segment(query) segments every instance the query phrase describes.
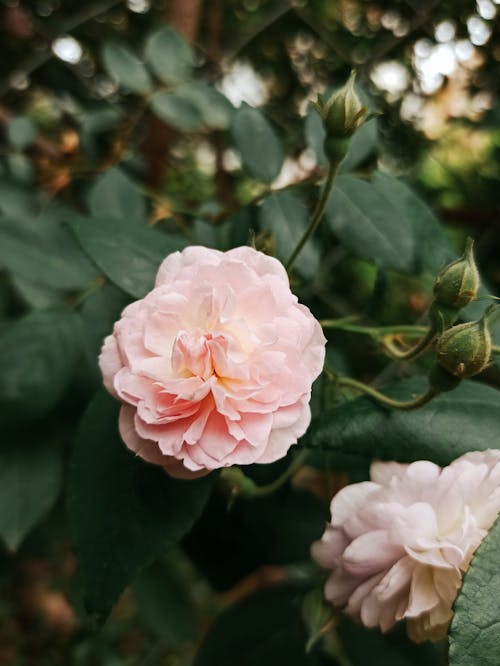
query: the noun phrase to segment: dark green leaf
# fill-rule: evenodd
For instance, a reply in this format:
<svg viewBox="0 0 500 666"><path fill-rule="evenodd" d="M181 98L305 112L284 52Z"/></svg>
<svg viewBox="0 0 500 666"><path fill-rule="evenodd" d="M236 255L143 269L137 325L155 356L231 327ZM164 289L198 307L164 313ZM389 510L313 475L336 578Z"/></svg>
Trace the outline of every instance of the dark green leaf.
<svg viewBox="0 0 500 666"><path fill-rule="evenodd" d="M466 574L454 608L455 613L452 622L449 635L450 643L449 657L451 666L498 666L500 658L500 610L499 606L500 592L500 569L499 564L500 542L500 520L497 520L478 549Z"/></svg>
<svg viewBox="0 0 500 666"><path fill-rule="evenodd" d="M0 337L0 402L2 406L0 418L2 422L15 423L18 418L22 422L42 416L52 409L62 396L73 374L81 349L81 333L77 316L69 312L61 311L45 311L39 310L21 318L3 330Z"/></svg>
<svg viewBox="0 0 500 666"><path fill-rule="evenodd" d="M27 534L52 507L60 491L62 478L62 466L60 457L56 449L50 445L24 445L28 443L17 443L16 447L11 445L6 450L0 450L0 536L11 551L16 550Z"/></svg>
<svg viewBox="0 0 500 666"><path fill-rule="evenodd" d="M191 47L179 33L168 25L153 33L147 40L145 50L145 56L148 63L158 78L168 84L175 84L188 79L191 75L194 64L194 54Z"/></svg>
<svg viewBox="0 0 500 666"><path fill-rule="evenodd" d="M195 104L191 101L173 92L160 91L153 94L151 101L151 107L154 113L163 121L182 131L196 131L202 129L204 125L204 118Z"/></svg>
<svg viewBox="0 0 500 666"><path fill-rule="evenodd" d="M37 134L37 130L30 118L23 116L19 116L9 119L7 126L7 137L10 143L16 148L22 150L30 146L33 142Z"/></svg>
<svg viewBox="0 0 500 666"><path fill-rule="evenodd" d="M144 198L139 191L139 185L131 179L121 170L115 167L108 170L93 184L88 196L89 206L92 216L114 218L144 222L146 218L146 208Z"/></svg>
<svg viewBox="0 0 500 666"><path fill-rule="evenodd" d="M400 212L389 198L382 193L369 181L348 175L342 175L337 178L332 196L327 207L327 218L331 228L344 246L356 255L373 261L382 268L392 268L403 272L412 273L415 269L415 240L413 226L407 218L401 216Z"/></svg>
<svg viewBox="0 0 500 666"><path fill-rule="evenodd" d="M163 558L141 573L132 586L135 604L142 619L160 640L170 646L193 642L196 636L197 622L194 603L189 590L189 583L179 564L177 557Z"/></svg>
<svg viewBox="0 0 500 666"><path fill-rule="evenodd" d="M387 635L383 635L377 630L371 630L352 622L347 618L342 618L338 631L343 650L351 666L402 666L445 666L446 662L442 646L430 643L416 644L411 642L406 635L405 626L401 625Z"/></svg>
<svg viewBox="0 0 500 666"><path fill-rule="evenodd" d="M402 181L390 175L377 171L373 176L373 184L376 190L386 198L397 209L401 220L406 219L405 225L411 228L416 241L416 252L419 269L434 273L441 269L447 262L455 258L454 253L439 221L427 204L419 197Z"/></svg>
<svg viewBox="0 0 500 666"><path fill-rule="evenodd" d="M97 277L97 272L81 250L70 232L55 219L50 219L31 217L32 224L26 224L15 219L0 219L0 234L2 238L0 245L0 265L22 278L56 290L84 289Z"/></svg>
<svg viewBox="0 0 500 666"><path fill-rule="evenodd" d="M136 298L141 298L152 289L156 273L162 260L170 253L185 247L185 240L178 236L168 235L161 232L132 224L126 220L95 218L74 221L71 226L83 248L109 279L126 292Z"/></svg>
<svg viewBox="0 0 500 666"><path fill-rule="evenodd" d="M175 95L189 102L197 108L203 120L204 125L209 128L216 129L225 129L229 127L234 109L228 99L221 93L213 87L206 83L205 82L187 82L179 86L175 90Z"/></svg>
<svg viewBox="0 0 500 666"><path fill-rule="evenodd" d="M336 406L314 419L309 430L301 441L306 446L315 446L341 455L344 464L368 462L376 458L404 462L427 459L443 466L470 450L484 450L496 445L500 428L500 392L492 387L472 381L464 381L456 390L435 399L428 405L415 411L405 412L383 408L370 399L362 397ZM425 381L407 380L382 390L396 399L408 399L425 391L427 385Z"/></svg>
<svg viewBox="0 0 500 666"><path fill-rule="evenodd" d="M236 147L241 155L244 168L255 178L265 183L270 183L277 177L281 170L285 156L282 144L273 128L262 112L243 104L234 115L232 125L232 133Z"/></svg>
<svg viewBox="0 0 500 666"><path fill-rule="evenodd" d="M117 433L119 404L103 391L96 395L85 414L78 431L71 465L68 496L70 521L72 526L87 610L101 617L105 616L124 588L164 550L181 539L201 513L209 495L214 478L213 474L201 479L182 481L169 477L162 468L144 462L129 452Z"/></svg>
<svg viewBox="0 0 500 666"><path fill-rule="evenodd" d="M277 256L283 263L289 258L308 225L308 213L302 201L290 191L272 193L265 198L260 209L259 219L261 228L271 233L274 237ZM296 266L300 273L310 279L314 278L319 268L319 249L311 238L306 244L297 258Z"/></svg>
<svg viewBox="0 0 500 666"><path fill-rule="evenodd" d="M307 639L306 631L301 616L302 591L291 587L268 589L257 593L223 612L216 621L201 647L194 662L194 666L240 666L305 666L319 663L315 654L306 655L305 646Z"/></svg>
<svg viewBox="0 0 500 666"><path fill-rule="evenodd" d="M151 81L149 73L145 66L133 52L126 47L115 43L106 43L103 49L103 59L104 65L110 77L114 79L118 85L131 92L140 95L148 94L151 90Z"/></svg>

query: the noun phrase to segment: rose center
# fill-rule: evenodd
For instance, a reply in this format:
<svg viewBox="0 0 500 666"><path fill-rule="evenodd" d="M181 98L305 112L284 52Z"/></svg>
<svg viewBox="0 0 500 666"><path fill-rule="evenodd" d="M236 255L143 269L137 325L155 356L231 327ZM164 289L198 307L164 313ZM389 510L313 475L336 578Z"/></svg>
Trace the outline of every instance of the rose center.
<svg viewBox="0 0 500 666"><path fill-rule="evenodd" d="M193 332L181 331L177 336L174 343L172 353L172 368L175 374L180 377L198 376L206 381L211 375L220 375L220 359L224 358L227 352L228 343L226 338L223 334L215 332L197 331Z"/></svg>

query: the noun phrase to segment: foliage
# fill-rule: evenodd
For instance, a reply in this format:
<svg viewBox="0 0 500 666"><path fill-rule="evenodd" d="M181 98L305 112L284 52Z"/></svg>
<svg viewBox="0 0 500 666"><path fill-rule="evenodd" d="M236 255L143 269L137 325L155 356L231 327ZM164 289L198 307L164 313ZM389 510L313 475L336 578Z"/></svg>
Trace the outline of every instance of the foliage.
<svg viewBox="0 0 500 666"><path fill-rule="evenodd" d="M346 373L383 388L392 399L404 400L425 391L433 350L409 364L391 361L382 344L385 335L404 334L404 327L426 326L434 275L461 252L467 234L475 238L484 296L498 291L500 235L497 222L498 162L498 18L496 4L471 2L277 2L269 0L202 3L199 26L183 24L176 10L183 2L88 2L5 3L1 11L0 200L0 570L1 589L0 662L121 666L128 663L223 664L388 664L446 663L444 646L414 646L400 629L385 636L352 624L336 615L306 655L307 625L303 617L304 598L323 581L310 562L309 545L321 535L332 493L347 483L365 479L371 460L431 460L444 465L463 453L498 446L500 370L494 356L487 370L414 412L391 411L335 380ZM296 459L296 451L308 451L307 464L272 494L253 499L227 498L216 473L194 481L178 481L131 455L117 434L118 403L103 393L97 363L100 346L125 306L148 293L164 256L194 243L225 250L250 243L286 263L306 229L328 173L322 119L311 103L343 85L353 65L357 70L357 92L373 116L354 135L339 168L325 217L289 271L293 291L318 319L338 321L329 329L326 370L313 388L311 427L285 460L243 470L259 487L274 482ZM498 595L498 523L477 551L456 603L450 634L449 664L500 663ZM455 73L438 73L438 86L427 90L420 51L454 53ZM402 88L385 89L376 75L388 63L404 69ZM459 313L460 321L479 318L486 304L479 300ZM473 15L490 35L485 42L470 24ZM445 41L437 29L447 21L456 34ZM499 325L492 327L494 345L500 343ZM490 5L496 16L475 15Z"/></svg>

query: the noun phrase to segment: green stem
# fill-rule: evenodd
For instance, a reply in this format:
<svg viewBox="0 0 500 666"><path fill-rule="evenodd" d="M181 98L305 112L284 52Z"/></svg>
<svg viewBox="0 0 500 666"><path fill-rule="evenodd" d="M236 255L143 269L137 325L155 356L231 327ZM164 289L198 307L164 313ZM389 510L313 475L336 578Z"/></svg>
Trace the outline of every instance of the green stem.
<svg viewBox="0 0 500 666"><path fill-rule="evenodd" d="M406 350L402 350L392 343L392 341L387 340L383 341L382 345L384 349L390 357L396 360L408 360L413 359L428 349L434 341L436 337L436 332L432 326L427 332L425 336L411 348Z"/></svg>
<svg viewBox="0 0 500 666"><path fill-rule="evenodd" d="M500 353L500 346L498 345L492 345L491 350L494 353Z"/></svg>
<svg viewBox="0 0 500 666"><path fill-rule="evenodd" d="M332 164L329 169L326 182L321 195L318 201L314 211L309 225L300 239L285 265L287 271L289 272L302 249L319 225L323 217L334 183L337 171L338 164Z"/></svg>
<svg viewBox="0 0 500 666"><path fill-rule="evenodd" d="M341 377L335 376L336 385L352 388L368 395L378 402L392 408L409 411L421 407L429 402L441 392L431 387L430 387L426 393L410 401L399 401L391 398L364 383L348 377Z"/></svg>
<svg viewBox="0 0 500 666"><path fill-rule="evenodd" d="M256 486L252 493L252 497L262 497L273 493L285 484L293 475L305 462L310 452L309 450L303 450L297 455L286 470L272 482L263 486Z"/></svg>
<svg viewBox="0 0 500 666"><path fill-rule="evenodd" d="M410 337L420 337L424 335L428 332L428 328L423 326L405 325L383 326L377 327L354 324L349 323L356 319L356 316L343 317L345 318L320 320L320 325L325 329L338 329L350 332L364 334L377 338L392 334L401 334Z"/></svg>

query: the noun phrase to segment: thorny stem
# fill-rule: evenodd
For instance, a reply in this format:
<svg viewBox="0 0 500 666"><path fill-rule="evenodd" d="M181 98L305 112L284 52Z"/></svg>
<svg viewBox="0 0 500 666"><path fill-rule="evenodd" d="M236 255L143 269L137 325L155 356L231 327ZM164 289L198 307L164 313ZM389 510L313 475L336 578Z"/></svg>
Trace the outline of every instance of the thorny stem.
<svg viewBox="0 0 500 666"><path fill-rule="evenodd" d="M319 225L323 217L334 183L338 167L338 164L331 164L328 173L326 182L311 218L309 225L300 239L285 265L286 270L289 272L302 249Z"/></svg>
<svg viewBox="0 0 500 666"><path fill-rule="evenodd" d="M337 385L352 388L368 395L378 402L392 408L402 410L409 411L420 407L428 403L441 392L436 389L430 387L426 393L412 400L406 401L398 401L361 382L351 378L335 376L335 381Z"/></svg>

